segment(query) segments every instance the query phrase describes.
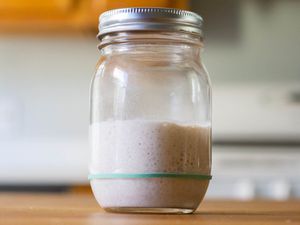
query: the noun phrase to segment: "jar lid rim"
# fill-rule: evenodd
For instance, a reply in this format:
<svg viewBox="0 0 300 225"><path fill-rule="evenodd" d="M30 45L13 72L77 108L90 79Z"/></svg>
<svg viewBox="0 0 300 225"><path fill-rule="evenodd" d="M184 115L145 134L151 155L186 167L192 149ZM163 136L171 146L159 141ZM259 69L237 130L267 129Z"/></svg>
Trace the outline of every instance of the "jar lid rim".
<svg viewBox="0 0 300 225"><path fill-rule="evenodd" d="M189 33L197 35L202 37L202 28L203 20L201 16L193 12L188 11L179 9L167 8L150 8L144 7L142 8L136 7L132 8L123 8L110 10L103 13L99 16L99 31L98 36L100 40L104 35L111 33L117 32L134 31L172 31Z"/></svg>

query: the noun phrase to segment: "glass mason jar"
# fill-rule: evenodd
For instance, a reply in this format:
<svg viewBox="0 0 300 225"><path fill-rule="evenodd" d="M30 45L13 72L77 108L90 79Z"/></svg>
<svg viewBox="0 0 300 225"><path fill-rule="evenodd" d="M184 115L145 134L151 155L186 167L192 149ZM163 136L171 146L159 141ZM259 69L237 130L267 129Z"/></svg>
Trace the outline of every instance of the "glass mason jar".
<svg viewBox="0 0 300 225"><path fill-rule="evenodd" d="M208 75L200 59L200 55L202 47L201 17L194 13L181 10L161 8L127 8L109 11L101 15L98 36L100 40L99 48L101 53L96 72L91 84L90 134L92 153L89 178L94 195L101 206L107 211L122 212L175 213L191 213L197 208L205 194L211 175L211 88Z"/></svg>

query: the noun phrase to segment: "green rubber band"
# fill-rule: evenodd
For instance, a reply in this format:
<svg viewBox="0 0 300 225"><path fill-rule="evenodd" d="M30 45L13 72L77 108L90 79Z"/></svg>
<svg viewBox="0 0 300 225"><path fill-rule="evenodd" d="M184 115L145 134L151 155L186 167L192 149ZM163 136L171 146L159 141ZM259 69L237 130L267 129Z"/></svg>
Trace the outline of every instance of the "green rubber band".
<svg viewBox="0 0 300 225"><path fill-rule="evenodd" d="M186 174L166 173L143 173L139 174L125 173L98 173L96 174L90 174L88 177L89 180L100 179L121 179L140 178L177 178L190 179L205 180L209 180L213 177L210 175L190 174Z"/></svg>

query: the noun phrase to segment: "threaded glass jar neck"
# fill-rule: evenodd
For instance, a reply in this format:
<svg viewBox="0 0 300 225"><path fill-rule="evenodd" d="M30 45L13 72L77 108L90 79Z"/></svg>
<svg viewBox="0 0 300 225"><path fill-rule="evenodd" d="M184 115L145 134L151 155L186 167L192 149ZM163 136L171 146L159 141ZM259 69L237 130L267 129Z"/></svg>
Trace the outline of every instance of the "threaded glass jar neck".
<svg viewBox="0 0 300 225"><path fill-rule="evenodd" d="M190 34L180 33L175 32L143 31L135 31L131 32L119 32L106 35L100 40L100 44L98 46L99 49L103 48L108 45L117 44L127 43L144 44L167 44L174 45L178 44L189 45L197 47L202 47L203 43L201 37Z"/></svg>

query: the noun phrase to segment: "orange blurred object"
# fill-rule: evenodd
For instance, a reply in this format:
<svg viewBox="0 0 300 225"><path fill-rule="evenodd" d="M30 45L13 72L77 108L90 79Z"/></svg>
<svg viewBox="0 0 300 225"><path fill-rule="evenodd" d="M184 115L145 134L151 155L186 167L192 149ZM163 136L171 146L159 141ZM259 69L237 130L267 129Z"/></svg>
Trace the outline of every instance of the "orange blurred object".
<svg viewBox="0 0 300 225"><path fill-rule="evenodd" d="M6 14L10 13L15 16L17 16L21 14L38 14L47 12L54 13L59 13L59 12L63 13L67 11L71 8L74 3L74 1L70 0L42 0L44 1L36 0L26 0L28 1L20 0L12 0L8 1L2 0L0 2L0 10L1 14L5 13Z"/></svg>
<svg viewBox="0 0 300 225"><path fill-rule="evenodd" d="M59 32L64 31L68 32L75 31L82 31L89 30L94 31L97 29L98 19L99 15L103 12L110 9L129 7L168 7L173 8L188 9L188 0L138 0L69 0L9 0L0 0L0 32L34 32L38 31L45 32Z"/></svg>

